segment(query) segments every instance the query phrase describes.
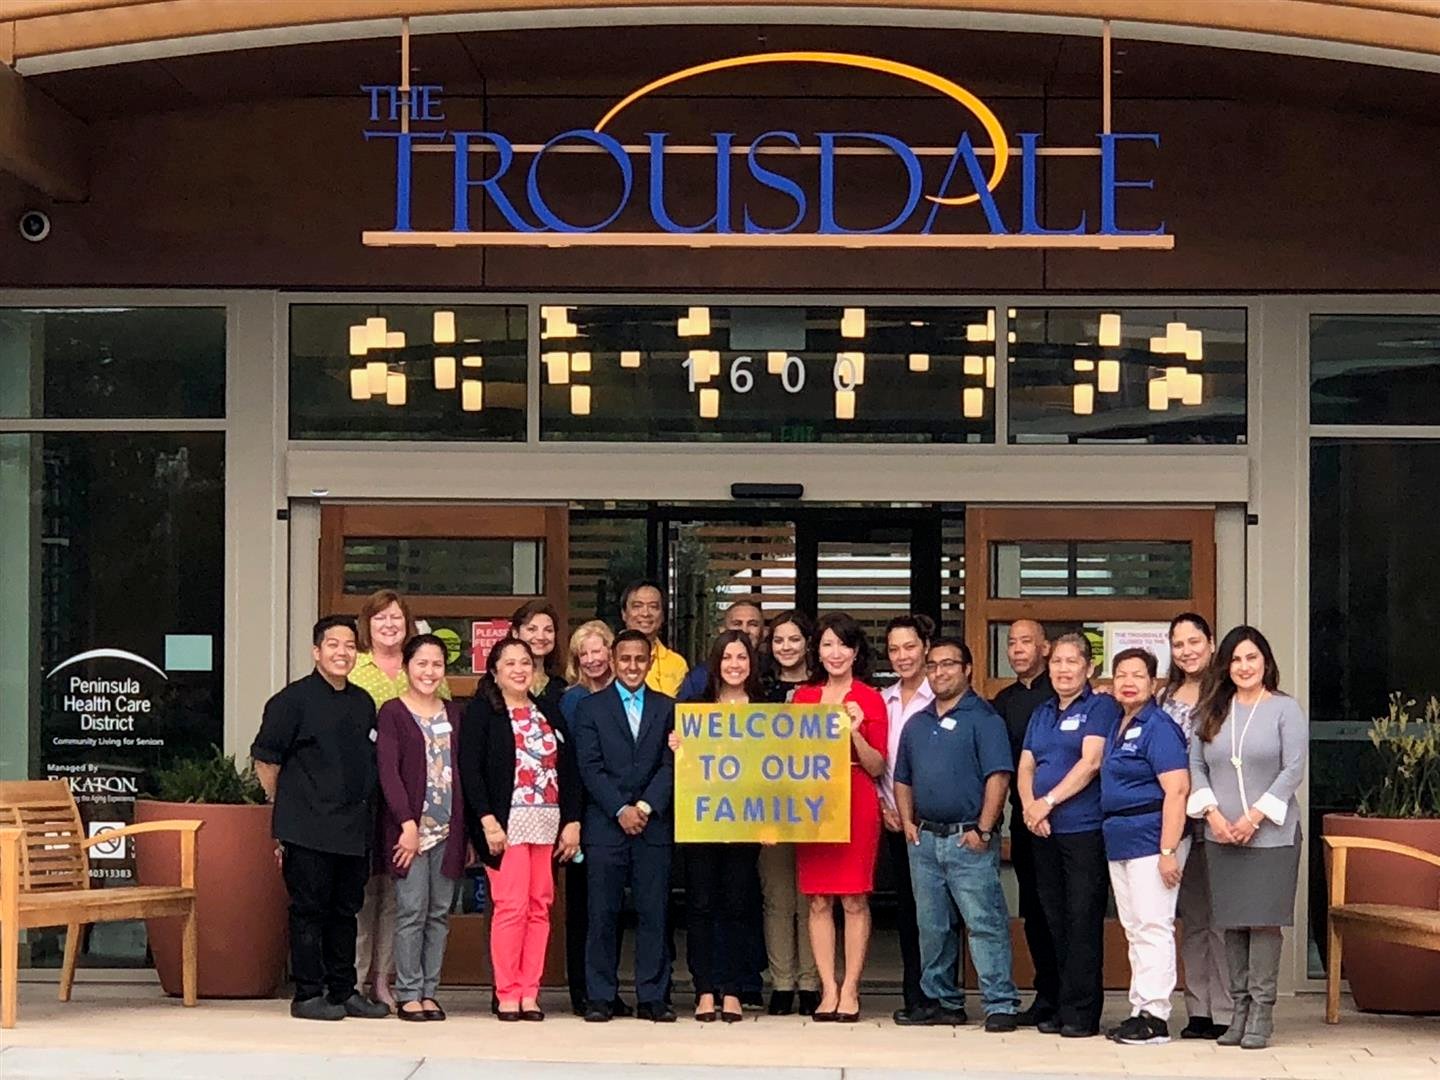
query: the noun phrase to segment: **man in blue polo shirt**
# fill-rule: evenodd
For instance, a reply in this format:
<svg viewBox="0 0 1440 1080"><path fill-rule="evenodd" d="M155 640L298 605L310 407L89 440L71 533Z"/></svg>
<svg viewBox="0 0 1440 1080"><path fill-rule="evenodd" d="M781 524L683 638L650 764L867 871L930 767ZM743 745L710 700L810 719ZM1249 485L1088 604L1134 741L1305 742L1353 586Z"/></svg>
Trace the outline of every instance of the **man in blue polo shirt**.
<svg viewBox="0 0 1440 1080"><path fill-rule="evenodd" d="M1013 980L1008 911L999 878L1000 825L1013 764L1004 719L969 687L973 664L968 646L956 639L938 638L931 644L925 670L936 700L907 723L898 748L895 767L895 798L906 836L919 928L924 1002L896 1016L899 1025L952 1025L965 1023L964 991L956 979L960 937L950 918L951 897L968 931L971 956L978 974L987 1032L1014 1032L1019 999Z"/></svg>

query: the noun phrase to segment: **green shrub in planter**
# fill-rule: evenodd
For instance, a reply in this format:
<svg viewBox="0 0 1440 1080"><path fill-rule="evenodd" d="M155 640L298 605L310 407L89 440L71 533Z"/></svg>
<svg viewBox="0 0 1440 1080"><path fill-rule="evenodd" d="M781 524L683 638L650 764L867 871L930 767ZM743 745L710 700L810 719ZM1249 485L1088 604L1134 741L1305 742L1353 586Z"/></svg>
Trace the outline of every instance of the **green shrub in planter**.
<svg viewBox="0 0 1440 1080"><path fill-rule="evenodd" d="M211 753L205 756L179 759L169 766L154 770L152 798L163 802L232 805L261 804L266 801L263 789L252 767L239 768L233 755L224 754L218 747L212 747Z"/></svg>
<svg viewBox="0 0 1440 1080"><path fill-rule="evenodd" d="M1356 809L1361 816L1406 819L1440 817L1440 700L1431 696L1425 707L1423 717L1416 714L1416 703L1396 692L1391 694L1387 714L1374 719L1368 736L1380 757L1382 766L1381 777L1364 795Z"/></svg>

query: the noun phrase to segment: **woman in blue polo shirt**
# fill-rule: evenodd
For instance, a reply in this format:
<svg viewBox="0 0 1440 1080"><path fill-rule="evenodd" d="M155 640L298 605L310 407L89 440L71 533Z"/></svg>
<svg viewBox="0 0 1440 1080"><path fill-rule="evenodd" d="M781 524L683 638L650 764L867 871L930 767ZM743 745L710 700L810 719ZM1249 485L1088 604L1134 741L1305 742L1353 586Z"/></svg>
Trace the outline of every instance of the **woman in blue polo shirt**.
<svg viewBox="0 0 1440 1080"><path fill-rule="evenodd" d="M1189 792L1189 758L1185 737L1179 726L1153 701L1158 662L1149 650L1127 649L1114 656L1113 691L1123 714L1107 746L1101 772L1101 802L1104 815L1103 834L1118 914L1127 937L1131 974L1129 993L1132 1015L1111 1034L1115 1041L1128 1044L1159 1044L1168 1042L1171 999L1177 979L1174 922L1179 887L1190 843L1186 833L1185 807Z"/></svg>
<svg viewBox="0 0 1440 1080"><path fill-rule="evenodd" d="M1109 878L1101 829L1102 817L1098 777L1105 748L1121 709L1112 697L1094 694L1088 682L1093 672L1093 650L1087 637L1072 632L1055 640L1049 659L1049 676L1056 696L1037 707L1028 724L1017 776L1025 826L1036 836L1034 855L1037 894L1052 934L1060 971L1059 999L1056 1017L1036 1025L1039 1031L1071 1038L1098 1035L1103 1004L1103 937Z"/></svg>

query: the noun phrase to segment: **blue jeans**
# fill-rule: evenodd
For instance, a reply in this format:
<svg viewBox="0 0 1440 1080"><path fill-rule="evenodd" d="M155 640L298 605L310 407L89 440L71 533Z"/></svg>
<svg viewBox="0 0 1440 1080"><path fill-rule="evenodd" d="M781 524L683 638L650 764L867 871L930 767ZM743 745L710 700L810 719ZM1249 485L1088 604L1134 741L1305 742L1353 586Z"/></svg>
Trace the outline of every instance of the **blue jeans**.
<svg viewBox="0 0 1440 1080"><path fill-rule="evenodd" d="M1020 1000L1013 979L1008 912L999 879L1000 836L997 830L986 850L977 853L960 844L958 836L941 837L922 830L918 845L907 846L919 929L922 966L921 990L925 997L950 1010L964 1007L964 991L955 978L959 953L959 933L951 926L950 903L951 897L968 931L971 957L979 977L980 992L986 1015L1017 1012Z"/></svg>

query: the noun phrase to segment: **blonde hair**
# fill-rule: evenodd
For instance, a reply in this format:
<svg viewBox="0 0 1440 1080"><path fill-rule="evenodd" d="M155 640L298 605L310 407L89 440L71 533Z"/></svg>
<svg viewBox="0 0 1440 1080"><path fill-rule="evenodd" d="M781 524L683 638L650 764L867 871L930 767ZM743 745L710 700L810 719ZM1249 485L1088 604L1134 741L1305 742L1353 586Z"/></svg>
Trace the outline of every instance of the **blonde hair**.
<svg viewBox="0 0 1440 1080"><path fill-rule="evenodd" d="M413 615L404 597L397 591L390 589L382 589L372 594L363 602L356 620L356 634L358 651L371 652L373 647L370 624L373 617L393 603L398 605L405 620L405 642L418 633Z"/></svg>
<svg viewBox="0 0 1440 1080"><path fill-rule="evenodd" d="M595 619L585 622L572 632L570 637L564 675L567 684L573 685L578 682L580 674L578 658L580 650L588 637L599 636L608 650L613 646L615 635L610 626L602 620Z"/></svg>

